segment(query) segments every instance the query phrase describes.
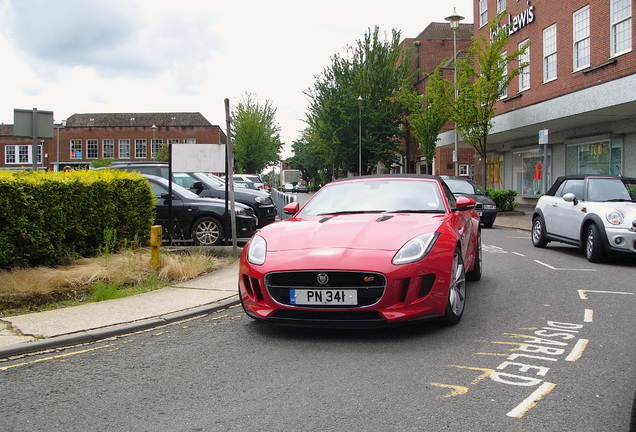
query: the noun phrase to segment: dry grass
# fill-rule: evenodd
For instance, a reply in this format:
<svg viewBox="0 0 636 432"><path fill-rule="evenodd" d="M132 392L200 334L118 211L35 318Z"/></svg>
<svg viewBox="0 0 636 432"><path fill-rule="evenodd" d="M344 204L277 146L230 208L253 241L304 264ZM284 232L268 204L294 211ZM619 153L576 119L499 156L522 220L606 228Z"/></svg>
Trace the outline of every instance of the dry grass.
<svg viewBox="0 0 636 432"><path fill-rule="evenodd" d="M232 262L234 258L221 254L213 256L202 252L186 253L162 253L157 271L150 270L150 251L143 249L116 254L75 260L67 265L53 268L45 267L0 271L0 314L3 309L28 308L65 299L70 299L86 293L99 284L115 285L123 288L144 285L144 291L159 288L173 282L184 281L221 268Z"/></svg>

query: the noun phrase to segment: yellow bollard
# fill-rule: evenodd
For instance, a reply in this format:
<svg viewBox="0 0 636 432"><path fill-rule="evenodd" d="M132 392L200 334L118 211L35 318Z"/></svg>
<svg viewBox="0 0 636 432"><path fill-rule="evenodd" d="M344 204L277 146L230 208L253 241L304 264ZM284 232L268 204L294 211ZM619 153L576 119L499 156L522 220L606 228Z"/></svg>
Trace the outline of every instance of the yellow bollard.
<svg viewBox="0 0 636 432"><path fill-rule="evenodd" d="M156 270L159 265L159 258L160 248L162 241L162 225L155 225L151 227L150 235L151 257L151 266L152 270Z"/></svg>

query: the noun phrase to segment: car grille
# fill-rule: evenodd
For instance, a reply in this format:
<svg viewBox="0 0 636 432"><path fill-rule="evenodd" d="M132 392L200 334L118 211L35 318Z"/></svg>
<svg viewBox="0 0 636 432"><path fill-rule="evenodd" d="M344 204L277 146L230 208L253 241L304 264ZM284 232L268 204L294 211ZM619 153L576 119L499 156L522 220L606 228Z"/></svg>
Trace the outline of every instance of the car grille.
<svg viewBox="0 0 636 432"><path fill-rule="evenodd" d="M271 297L280 304L290 305L290 289L356 289L358 301L357 307L369 306L376 303L381 299L386 287L386 278L382 274L371 272L324 271L323 271L301 271L297 272L280 272L268 274L265 278L265 285ZM319 275L326 275L329 280L325 285L319 282ZM350 308L353 306L329 306L321 305L320 308ZM303 307L298 305L294 307Z"/></svg>

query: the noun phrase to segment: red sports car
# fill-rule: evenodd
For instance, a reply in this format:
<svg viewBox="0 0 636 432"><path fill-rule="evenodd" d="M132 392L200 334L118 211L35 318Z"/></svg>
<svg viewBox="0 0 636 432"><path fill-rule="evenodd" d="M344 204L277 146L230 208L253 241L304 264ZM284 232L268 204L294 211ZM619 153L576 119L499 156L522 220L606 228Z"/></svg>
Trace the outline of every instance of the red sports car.
<svg viewBox="0 0 636 432"><path fill-rule="evenodd" d="M246 313L252 318L282 325L322 327L370 327L440 316L447 324L456 324L462 318L466 296L466 280L479 280L481 276L481 243L480 220L475 210L475 201L467 197L456 198L440 177L420 175L385 175L349 178L327 184L300 211L297 201L284 207L286 213L294 214L293 218L266 226L256 233L245 246L240 261L239 289L240 299Z"/></svg>

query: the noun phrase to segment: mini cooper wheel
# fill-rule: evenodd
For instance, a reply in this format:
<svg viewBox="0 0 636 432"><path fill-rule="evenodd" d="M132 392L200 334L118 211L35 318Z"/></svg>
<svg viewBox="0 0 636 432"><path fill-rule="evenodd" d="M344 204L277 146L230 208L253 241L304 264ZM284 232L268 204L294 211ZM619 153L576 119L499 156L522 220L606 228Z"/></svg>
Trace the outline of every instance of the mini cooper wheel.
<svg viewBox="0 0 636 432"><path fill-rule="evenodd" d="M195 224L192 231L192 237L196 245L205 246L215 246L220 245L224 237L224 231L222 226L219 221L211 217L205 217L198 220Z"/></svg>
<svg viewBox="0 0 636 432"><path fill-rule="evenodd" d="M586 231L586 243L585 241L586 256L589 262L597 263L602 261L604 257L604 250L599 230L596 224L592 223L588 227Z"/></svg>
<svg viewBox="0 0 636 432"><path fill-rule="evenodd" d="M456 249L454 254L451 272L451 278L447 303L446 310L444 317L444 322L449 325L457 324L460 321L464 311L466 296L466 277L464 263L459 249Z"/></svg>
<svg viewBox="0 0 636 432"><path fill-rule="evenodd" d="M549 242L546 238L545 228L545 224L541 216L538 216L533 219L532 230L532 242L534 246L540 248L545 248Z"/></svg>

